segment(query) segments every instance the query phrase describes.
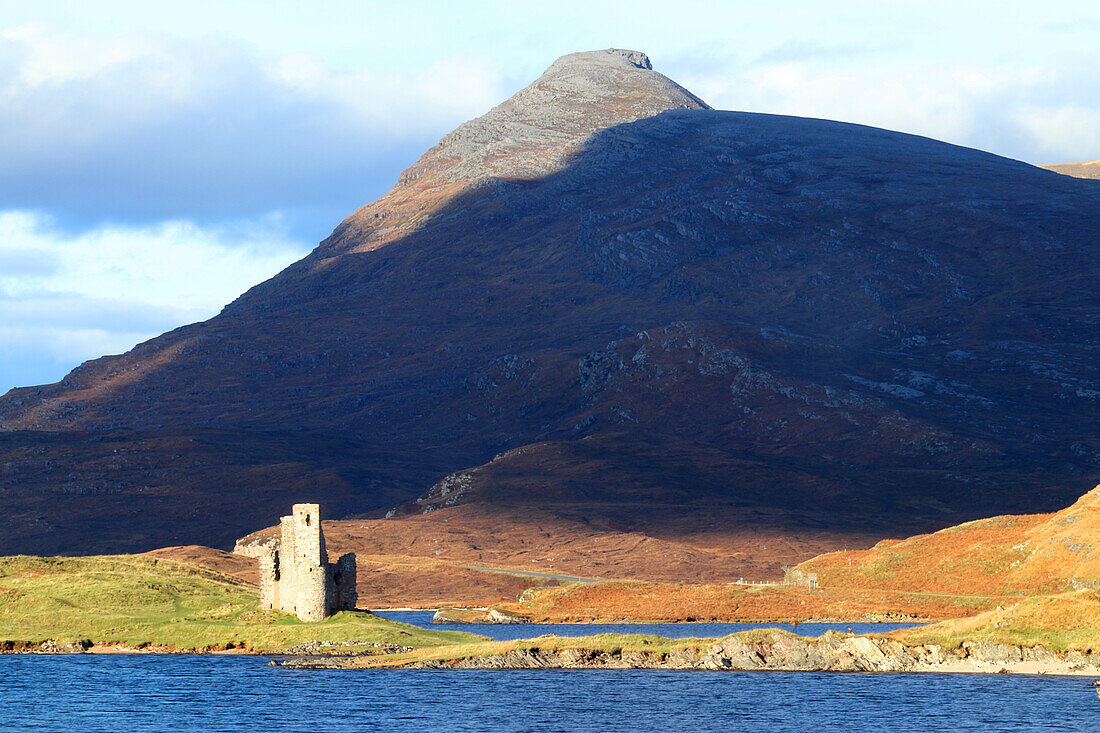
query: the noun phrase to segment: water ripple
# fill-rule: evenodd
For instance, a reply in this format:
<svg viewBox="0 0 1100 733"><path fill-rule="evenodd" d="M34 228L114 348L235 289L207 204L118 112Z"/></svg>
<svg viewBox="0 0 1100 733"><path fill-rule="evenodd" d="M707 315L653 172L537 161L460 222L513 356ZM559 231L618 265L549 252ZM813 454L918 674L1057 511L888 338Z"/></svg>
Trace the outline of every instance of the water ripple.
<svg viewBox="0 0 1100 733"><path fill-rule="evenodd" d="M266 658L150 655L0 656L0 727L3 731L163 733L268 731L304 733L366 731L559 731L563 730L648 731L844 731L1095 731L1100 717L1100 701L1087 679L1056 676L643 671L637 670L441 670L293 670L267 666Z"/></svg>

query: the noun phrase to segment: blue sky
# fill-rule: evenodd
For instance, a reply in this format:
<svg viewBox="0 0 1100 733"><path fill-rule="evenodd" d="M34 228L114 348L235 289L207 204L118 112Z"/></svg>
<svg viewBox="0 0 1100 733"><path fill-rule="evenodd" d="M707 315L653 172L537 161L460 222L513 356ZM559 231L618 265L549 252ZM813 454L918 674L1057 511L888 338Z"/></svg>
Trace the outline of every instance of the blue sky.
<svg viewBox="0 0 1100 733"><path fill-rule="evenodd" d="M720 108L833 118L913 132L1037 163L1100 158L1100 77L1094 57L1100 32L1100 2L690 2L295 2L123 2L0 2L0 393L10 387L55 381L83 360L121 351L176 325L210 317L237 295L306 253L352 210L386 192L402 169L446 132L512 94L564 53L616 46L646 51L657 68Z"/></svg>

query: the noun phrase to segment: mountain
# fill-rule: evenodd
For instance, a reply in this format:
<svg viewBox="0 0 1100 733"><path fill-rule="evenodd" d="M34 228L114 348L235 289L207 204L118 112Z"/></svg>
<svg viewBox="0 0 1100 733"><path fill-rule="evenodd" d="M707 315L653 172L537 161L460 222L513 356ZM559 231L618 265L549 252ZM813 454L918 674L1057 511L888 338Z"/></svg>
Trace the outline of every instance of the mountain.
<svg viewBox="0 0 1100 733"><path fill-rule="evenodd" d="M469 494L504 523L521 503L602 505L634 527L691 527L704 509L772 517L792 538L825 529L833 542L925 530L980 516L1050 510L1066 504L1084 481L1100 478L1097 275L1100 186L986 153L895 132L829 121L715 110L653 69L643 53L611 50L567 55L511 99L453 131L404 172L390 193L355 212L307 257L244 294L211 320L176 329L121 354L84 363L57 384L13 390L0 399L0 552L127 551L199 543L224 547L283 513L291 497L321 501L326 516L378 515L413 501L446 476L499 460L487 476L512 466L508 485ZM539 464L517 460L529 449L544 454Z"/></svg>
<svg viewBox="0 0 1100 733"><path fill-rule="evenodd" d="M1089 179L1100 179L1100 160L1081 162L1043 165L1042 168L1056 172L1064 175Z"/></svg>

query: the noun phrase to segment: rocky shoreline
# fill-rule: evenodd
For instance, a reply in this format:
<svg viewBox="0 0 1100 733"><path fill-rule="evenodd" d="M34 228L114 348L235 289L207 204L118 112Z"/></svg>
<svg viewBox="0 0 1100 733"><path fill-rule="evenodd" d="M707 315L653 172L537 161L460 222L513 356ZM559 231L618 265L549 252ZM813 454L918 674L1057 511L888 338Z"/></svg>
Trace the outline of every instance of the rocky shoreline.
<svg viewBox="0 0 1100 733"><path fill-rule="evenodd" d="M934 644L908 646L892 639L832 634L817 638L805 638L777 632L767 638L745 639L735 634L702 646L656 651L615 649L603 650L561 644L561 638L534 639L501 653L456 657L388 659L382 665L377 658L365 657L289 659L278 662L281 666L312 669L394 667L425 669L651 669L729 671L757 671L999 673L1078 675L1100 675L1100 653L1075 651L1061 652L1042 648L968 641L953 649Z"/></svg>
<svg viewBox="0 0 1100 733"><path fill-rule="evenodd" d="M998 673L1100 676L1100 652L1051 650L1038 646L1022 646L984 642L965 642L953 649L936 644L906 645L891 638L830 634L812 639L777 631L763 637L734 634L702 645L677 647L665 650L587 648L556 636L518 641L513 648L497 653L467 653L454 657L418 658L413 648L384 644L315 642L273 652L251 650L231 645L184 650L161 647L112 644L7 641L0 642L0 654L245 654L279 657L271 665L301 669L409 668L414 669L645 669L720 671L769 671L927 673Z"/></svg>
<svg viewBox="0 0 1100 733"><path fill-rule="evenodd" d="M60 641L49 639L42 641L0 640L0 655L21 654L43 655L60 654L257 654L263 653L248 648L243 644L227 643L223 645L210 645L202 647L182 649L165 645L147 644L136 645L110 642L94 642L90 640L70 641Z"/></svg>

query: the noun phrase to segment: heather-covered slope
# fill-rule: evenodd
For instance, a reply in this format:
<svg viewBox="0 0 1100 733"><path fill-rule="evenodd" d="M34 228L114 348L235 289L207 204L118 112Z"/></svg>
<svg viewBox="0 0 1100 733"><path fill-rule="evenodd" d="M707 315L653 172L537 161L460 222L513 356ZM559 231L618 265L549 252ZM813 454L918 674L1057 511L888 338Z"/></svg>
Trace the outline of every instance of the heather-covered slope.
<svg viewBox="0 0 1100 733"><path fill-rule="evenodd" d="M913 637L940 641L983 638L1003 643L1022 643L1031 634L1035 641L1065 648L1067 638L1096 640L1095 619L1100 612L1096 592L1100 587L1100 485L1067 508L1052 514L995 516L900 540L883 540L869 550L851 549L820 555L791 568L784 584L769 585L658 583L608 583L536 590L525 594L520 601L501 605L504 612L547 623L632 618L662 620L708 619L747 620L773 619L799 621L815 618L969 618L965 621L913 632ZM718 580L700 573L695 578Z"/></svg>
<svg viewBox="0 0 1100 733"><path fill-rule="evenodd" d="M832 553L817 557L798 566L804 572L816 572L821 585L937 593L1024 594L1058 592L1100 587L1100 485L1067 508L1053 514L992 517L950 527L931 534L915 536L901 541L884 541L869 550Z"/></svg>
<svg viewBox="0 0 1100 733"><path fill-rule="evenodd" d="M21 535L26 552L59 533L51 518L140 495L145 469L129 467L95 479L76 466L65 483L87 487L80 496L58 492L57 470L32 454L41 430L55 440L126 427L137 441L146 433L215 429L322 447L329 440L364 441L377 448L357 459L361 477L337 502L339 482L322 476L311 494L330 516L380 509L419 495L434 480L522 445L627 431L660 441L662 435L713 450L805 461L842 494L857 513L882 504L879 521L915 528L902 509L911 499L929 510L920 526L931 528L976 515L1052 509L1069 501L1084 475L1100 475L1096 300L1099 194L1096 184L920 137L827 121L710 110L631 51L565 56L525 91L451 134L402 175L393 191L349 217L313 254L245 294L214 319L165 334L125 354L86 363L56 385L14 390L0 400L0 428L25 432L7 441L0 463L18 455L34 465L0 500L38 518L40 532ZM286 502L235 481L213 482L218 498L195 500L181 470L164 479L164 507L186 507L171 543L213 543L206 524L242 508L276 517ZM105 526L91 524L63 535L81 549L96 549ZM786 512L788 494L758 495L765 511ZM271 464L275 453L257 441L250 450L257 464ZM924 478L908 486L889 478L907 472ZM614 476L596 474L590 480L615 487ZM648 515L647 503L634 498L634 513ZM844 523L835 511L815 519ZM131 521L159 522L146 512ZM258 524L240 521L241 535Z"/></svg>
<svg viewBox="0 0 1100 733"><path fill-rule="evenodd" d="M145 550L176 544L196 544L195 540L227 549L244 531L268 524L301 498L323 495L327 508L339 517L359 512L365 495L399 501L410 492L432 481L438 469L414 456L400 456L367 441L309 433L179 427L154 431L105 430L50 432L0 432L0 504L5 512L0 520L0 548L9 553L31 551L56 554Z"/></svg>

